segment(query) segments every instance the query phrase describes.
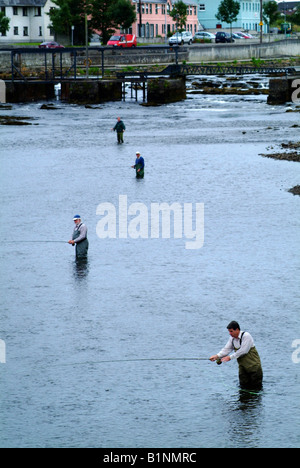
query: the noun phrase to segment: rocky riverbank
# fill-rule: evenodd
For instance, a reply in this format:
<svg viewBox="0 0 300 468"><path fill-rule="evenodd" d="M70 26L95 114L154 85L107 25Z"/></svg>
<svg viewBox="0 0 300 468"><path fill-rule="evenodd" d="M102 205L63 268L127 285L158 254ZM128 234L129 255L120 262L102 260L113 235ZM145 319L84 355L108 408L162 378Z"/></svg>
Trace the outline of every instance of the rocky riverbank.
<svg viewBox="0 0 300 468"><path fill-rule="evenodd" d="M272 153L265 154L261 154L261 156L278 160L282 160L296 162L300 162L300 142L292 143L294 142L291 142L287 143L282 143L280 146L283 151L284 149L284 152L281 151ZM288 191L294 195L300 195L300 185L298 185L288 190ZM273 149L271 146L269 149Z"/></svg>

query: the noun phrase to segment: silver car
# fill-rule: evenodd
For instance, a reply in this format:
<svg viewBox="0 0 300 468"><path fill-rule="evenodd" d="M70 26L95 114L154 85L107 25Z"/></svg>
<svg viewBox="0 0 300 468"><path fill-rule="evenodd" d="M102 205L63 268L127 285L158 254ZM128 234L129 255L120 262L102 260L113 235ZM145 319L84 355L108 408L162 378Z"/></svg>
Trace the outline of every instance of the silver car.
<svg viewBox="0 0 300 468"><path fill-rule="evenodd" d="M174 44L182 45L186 43L188 44L192 44L193 40L193 38L192 33L188 32L183 32L179 33L180 32L176 33L169 39L169 45L176 45Z"/></svg>
<svg viewBox="0 0 300 468"><path fill-rule="evenodd" d="M205 31L201 31L194 34L194 40L199 39L208 39L215 40L215 34Z"/></svg>

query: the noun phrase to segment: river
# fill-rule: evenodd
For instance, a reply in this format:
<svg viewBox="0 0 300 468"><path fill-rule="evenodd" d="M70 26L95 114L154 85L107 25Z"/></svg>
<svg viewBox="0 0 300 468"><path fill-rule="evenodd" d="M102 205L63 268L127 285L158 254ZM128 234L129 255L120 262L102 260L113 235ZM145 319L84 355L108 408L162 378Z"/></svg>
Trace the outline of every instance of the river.
<svg viewBox="0 0 300 468"><path fill-rule="evenodd" d="M12 110L0 110L0 114L34 118L28 126L0 126L1 186L1 309L0 338L6 347L0 365L0 447L116 447L120 448L213 447L300 447L299 415L299 198L287 191L299 183L298 163L274 160L260 156L283 143L299 140L299 113L286 113L287 106L267 106L266 96L214 96L189 94L186 101L159 107L144 107L127 97L126 102L108 103L92 109L56 102L54 110L43 110L40 103L13 105ZM257 394L241 392L238 383L238 366L233 362L218 366L207 359L225 345L228 338L227 323L237 319L242 329L251 332L261 358L264 372L264 388ZM169 238L151 236L151 206L162 203L177 204L185 217L185 203L193 208L194 230L198 229L200 242L189 248L187 235L177 236L171 225ZM75 262L73 247L66 242L72 237L74 214L80 214L87 227L90 246L87 262ZM106 206L117 214L109 219L115 227L115 238L106 237L99 221L104 219L100 209ZM133 168L137 149L145 159L145 179L137 180ZM119 115L126 125L123 145L117 145L116 136L111 130ZM128 228L120 234L120 201L126 203ZM134 225L136 207L149 214L148 225ZM202 208L198 228L195 224L197 206ZM144 238L138 238L138 227L143 230ZM200 357L208 360L185 360Z"/></svg>

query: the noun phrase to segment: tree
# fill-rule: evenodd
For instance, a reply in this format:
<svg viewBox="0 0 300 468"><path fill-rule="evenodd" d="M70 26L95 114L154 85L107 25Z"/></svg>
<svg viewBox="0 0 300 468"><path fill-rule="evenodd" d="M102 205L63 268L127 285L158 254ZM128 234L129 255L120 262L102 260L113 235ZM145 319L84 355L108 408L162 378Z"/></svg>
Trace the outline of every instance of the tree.
<svg viewBox="0 0 300 468"><path fill-rule="evenodd" d="M91 0L89 3L89 7L88 11L91 16L90 23L93 29L101 31L103 44L107 43L111 36L115 31L116 27L116 23L113 17L113 8L115 5L115 0Z"/></svg>
<svg viewBox="0 0 300 468"><path fill-rule="evenodd" d="M6 35L10 27L9 26L10 19L6 17L4 12L0 12L0 32L2 35Z"/></svg>
<svg viewBox="0 0 300 468"><path fill-rule="evenodd" d="M294 24L300 26L300 6L299 4L295 12L289 17L292 24Z"/></svg>
<svg viewBox="0 0 300 468"><path fill-rule="evenodd" d="M113 18L116 24L123 30L129 29L136 20L136 13L135 6L131 4L130 0L118 0L115 4L112 10L112 12Z"/></svg>
<svg viewBox="0 0 300 468"><path fill-rule="evenodd" d="M71 31L71 26L74 26L74 44L80 45L85 43L85 12L86 14L85 1L83 0L52 0L57 7L58 8L51 8L49 15L52 26L56 34L61 34L70 37Z"/></svg>
<svg viewBox="0 0 300 468"><path fill-rule="evenodd" d="M219 21L224 22L230 24L231 34L232 36L232 23L236 21L240 10L240 4L238 1L232 0L222 0L219 6L218 11L216 17Z"/></svg>
<svg viewBox="0 0 300 468"><path fill-rule="evenodd" d="M263 17L265 22L269 24L269 26L273 24L279 19L280 15L279 11L278 10L278 5L276 1L275 0L271 0L263 5Z"/></svg>
<svg viewBox="0 0 300 468"><path fill-rule="evenodd" d="M185 29L187 18L187 6L182 0L178 0L174 5L172 11L169 12L169 14L173 19L176 23L177 29L181 32Z"/></svg>

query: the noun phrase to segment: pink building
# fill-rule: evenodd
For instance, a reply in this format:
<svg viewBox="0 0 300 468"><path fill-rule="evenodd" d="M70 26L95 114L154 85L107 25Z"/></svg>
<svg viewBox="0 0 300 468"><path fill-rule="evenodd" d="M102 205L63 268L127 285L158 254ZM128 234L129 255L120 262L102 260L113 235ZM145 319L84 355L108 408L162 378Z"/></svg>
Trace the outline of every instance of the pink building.
<svg viewBox="0 0 300 468"><path fill-rule="evenodd" d="M173 6L176 2L176 0L131 0L133 5L136 7L137 21L132 26L128 32L134 34L138 37L147 38L149 39L159 37L165 37L169 33L176 33L176 24L168 13L172 10ZM198 31L198 5L197 0L182 0L187 6L187 21L185 30L190 32L193 34Z"/></svg>

